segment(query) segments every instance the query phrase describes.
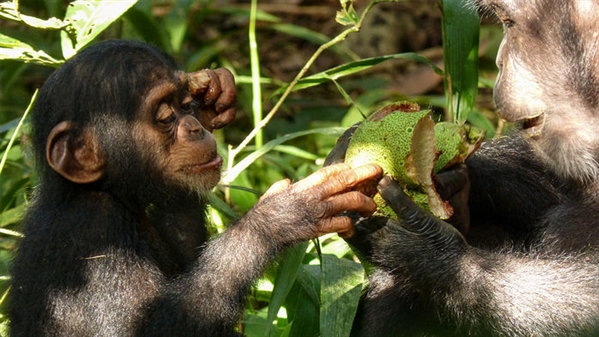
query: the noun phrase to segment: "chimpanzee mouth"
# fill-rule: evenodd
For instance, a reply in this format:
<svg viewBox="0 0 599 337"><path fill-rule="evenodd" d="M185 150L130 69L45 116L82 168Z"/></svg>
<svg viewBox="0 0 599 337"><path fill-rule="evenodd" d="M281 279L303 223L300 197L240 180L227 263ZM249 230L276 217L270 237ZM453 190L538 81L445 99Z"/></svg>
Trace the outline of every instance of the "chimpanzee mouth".
<svg viewBox="0 0 599 337"><path fill-rule="evenodd" d="M201 164L186 165L182 167L181 167L180 171L191 173L196 173L203 172L219 168L222 166L223 160L220 156L216 155L213 158L206 162Z"/></svg>
<svg viewBox="0 0 599 337"><path fill-rule="evenodd" d="M538 115L533 117L529 117L519 120L518 123L523 132L529 137L539 137L542 132L545 120L545 113L541 113Z"/></svg>

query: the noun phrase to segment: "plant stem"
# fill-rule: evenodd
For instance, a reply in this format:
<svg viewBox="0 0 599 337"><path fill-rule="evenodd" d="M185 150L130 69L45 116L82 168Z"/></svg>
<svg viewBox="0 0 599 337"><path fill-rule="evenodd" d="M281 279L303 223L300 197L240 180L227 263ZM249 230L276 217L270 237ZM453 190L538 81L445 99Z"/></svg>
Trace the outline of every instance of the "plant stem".
<svg viewBox="0 0 599 337"><path fill-rule="evenodd" d="M276 113L297 84L301 78L303 78L306 73L316 60L324 51L341 42L350 34L359 31L366 15L374 4L381 2L379 1L374 1L369 3L362 13L358 22L353 26L345 30L328 42L319 47L305 64L295 77L270 111L263 119L256 123L254 128L242 142L235 148L229 147L229 162L227 173L225 173L222 180L224 184L228 184L236 178L228 175L231 170L235 157L248 145L251 140L259 134L261 134L261 131L268 123ZM254 81L254 83L259 82L260 81ZM252 5L255 0L253 0Z"/></svg>

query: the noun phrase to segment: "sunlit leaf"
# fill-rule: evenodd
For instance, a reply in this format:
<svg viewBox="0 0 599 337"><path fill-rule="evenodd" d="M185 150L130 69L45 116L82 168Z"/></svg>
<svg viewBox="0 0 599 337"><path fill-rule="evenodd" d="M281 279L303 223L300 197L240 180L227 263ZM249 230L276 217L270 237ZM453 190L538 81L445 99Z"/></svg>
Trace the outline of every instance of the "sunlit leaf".
<svg viewBox="0 0 599 337"><path fill-rule="evenodd" d="M339 337L344 337L349 336L361 294L364 280L364 269L360 264L346 259L341 259L332 255L324 254L322 258L321 299L320 332L322 336Z"/></svg>
<svg viewBox="0 0 599 337"><path fill-rule="evenodd" d="M9 59L22 61L28 63L35 63L45 65L55 66L64 62L62 60L58 60L45 53L44 51L35 51L32 46L14 38L1 34L0 35L0 60L7 60Z"/></svg>
<svg viewBox="0 0 599 337"><path fill-rule="evenodd" d="M116 1L94 0L78 0L69 4L66 11L65 20L71 25L61 32L61 40L63 56L67 59L71 57L86 45L137 2L137 0L122 0Z"/></svg>
<svg viewBox="0 0 599 337"><path fill-rule="evenodd" d="M18 2L8 1L0 3L0 17L11 20L24 23L34 28L53 30L61 29L67 26L68 23L56 18L52 18L45 20L40 19L32 16L21 14L16 6Z"/></svg>

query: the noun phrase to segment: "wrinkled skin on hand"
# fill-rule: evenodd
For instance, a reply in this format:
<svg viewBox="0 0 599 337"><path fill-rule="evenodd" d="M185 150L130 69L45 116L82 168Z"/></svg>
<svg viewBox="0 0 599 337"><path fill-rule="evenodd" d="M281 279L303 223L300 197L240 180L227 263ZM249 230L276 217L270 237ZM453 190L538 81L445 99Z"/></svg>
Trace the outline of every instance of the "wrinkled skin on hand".
<svg viewBox="0 0 599 337"><path fill-rule="evenodd" d="M215 129L219 129L231 123L235 118L236 113L233 106L236 99L236 92L235 81L232 73L228 70L224 68L213 69L206 69L191 73L186 74L189 90L192 96L197 103L202 105L202 113L200 122L205 129L211 132Z"/></svg>
<svg viewBox="0 0 599 337"><path fill-rule="evenodd" d="M410 255L416 260L429 253L432 247L437 247L436 251L440 253L444 252L459 251L467 247L464 237L456 228L423 210L410 199L399 185L389 177L385 177L378 183L378 191L388 204L398 216L398 221L385 217L374 217L362 219L356 223L356 235L346 240L360 251L360 257L381 268L397 273L402 272L397 269L398 261L411 261ZM403 272L418 273L418 270L403 270Z"/></svg>
<svg viewBox="0 0 599 337"><path fill-rule="evenodd" d="M369 181L377 181L382 175L382 169L376 165L366 165L355 168L343 163L322 168L308 177L294 184L287 179L274 183L245 217L249 219L259 219L279 226L255 224L257 230L264 229L268 232L262 233L267 237L286 237L286 241L290 244L315 238L324 234L336 232L344 236L351 236L354 232L353 220L348 216L340 214L345 211L353 211L365 216L371 215L376 209L376 205L371 198L355 190L359 185ZM293 226L293 230L288 229Z"/></svg>
<svg viewBox="0 0 599 337"><path fill-rule="evenodd" d="M461 164L452 167L437 174L434 178L437 190L443 199L449 201L455 213L446 221L460 231L463 235L467 234L469 228L470 218L468 203L470 184L467 165ZM356 123L342 134L337 143L325 161L325 166L344 162L346 151L352 135L360 123ZM387 220L386 218L377 217L377 218L361 222L360 226L357 226L356 230L357 236L374 231L382 227ZM362 246L366 249L363 253L370 251L369 244L365 245L356 243L363 241L359 238L352 238L347 241L356 245L357 249ZM414 207L421 212L423 217L429 217L433 220L439 220L431 214L422 210L413 203L411 199L407 198ZM390 205L394 204L399 207L398 203L406 199L402 198L399 200L386 200ZM359 218L354 214L353 217L355 221Z"/></svg>

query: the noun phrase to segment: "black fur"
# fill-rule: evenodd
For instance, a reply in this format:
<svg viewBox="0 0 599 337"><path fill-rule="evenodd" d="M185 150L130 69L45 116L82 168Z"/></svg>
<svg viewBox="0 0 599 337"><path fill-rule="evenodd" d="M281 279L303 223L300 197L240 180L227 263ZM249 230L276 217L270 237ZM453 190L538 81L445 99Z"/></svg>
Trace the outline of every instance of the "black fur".
<svg viewBox="0 0 599 337"><path fill-rule="evenodd" d="M381 191L401 217L398 221L384 219L370 220L358 225L357 236L349 240L376 267L356 318L352 336L599 336L599 228L596 217L599 213L599 144L597 98L598 45L596 11L599 7L599 1L505 0L478 0L504 22L505 35L498 62L501 72L495 91L500 115L510 121L522 121L523 129L521 133L487 143L467 161L470 179L470 227L464 237L451 226L422 212L393 185L382 187ZM542 113L543 119L530 120Z"/></svg>
<svg viewBox="0 0 599 337"><path fill-rule="evenodd" d="M347 180L358 183L381 174L373 167L365 174L357 175L345 165L326 171L308 184L300 182L282 187L263 198L245 215L215 239L207 241L205 192L216 184L221 167L199 170L202 158L217 162L216 146L210 133L201 127L199 111L185 108L179 96L189 97L187 82L170 57L149 45L128 41L109 41L87 48L60 67L42 88L32 118L33 150L41 180L24 220L24 238L13 261L9 311L11 336L108 336L237 336L234 327L241 317L247 293L252 283L279 251L291 245L327 233L327 220L333 217L327 199L336 198L350 209L365 211L375 206L371 199L353 194ZM92 164L98 161L52 158L58 165L50 165L46 149L52 130L70 120L72 128L58 140L68 139L65 153L98 147L100 162L104 164L101 177L86 175L83 183L72 179L71 168L63 169L62 162ZM168 88L167 94L159 94L163 88Z"/></svg>

